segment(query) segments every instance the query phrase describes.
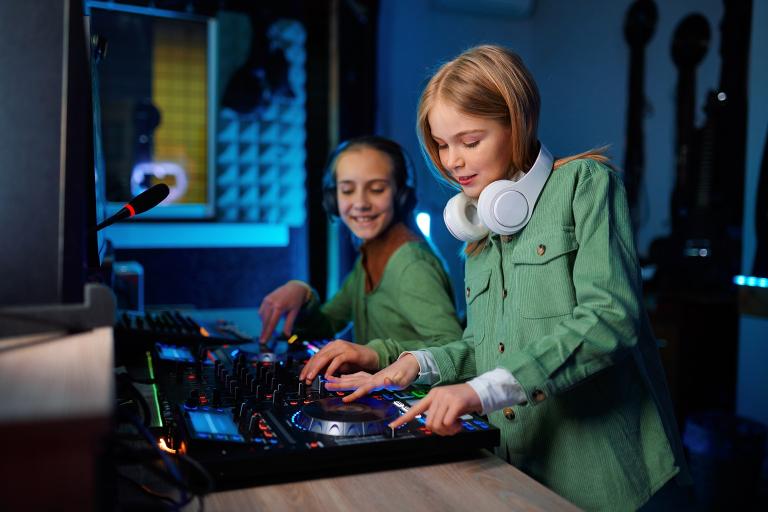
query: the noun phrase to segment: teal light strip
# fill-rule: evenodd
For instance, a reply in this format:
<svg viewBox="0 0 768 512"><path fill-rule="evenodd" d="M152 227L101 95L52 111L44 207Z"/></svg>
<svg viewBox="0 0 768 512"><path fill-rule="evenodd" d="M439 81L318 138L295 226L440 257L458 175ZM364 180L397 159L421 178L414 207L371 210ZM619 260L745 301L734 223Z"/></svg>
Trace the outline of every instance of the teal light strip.
<svg viewBox="0 0 768 512"><path fill-rule="evenodd" d="M339 237L340 221L334 222L329 220L328 225L328 234L327 238L328 242L327 251L327 270L326 297L333 297L339 289L340 281L340 242ZM320 299L325 300L322 296Z"/></svg>
<svg viewBox="0 0 768 512"><path fill-rule="evenodd" d="M163 427L163 418L160 409L159 402L159 398L156 384L154 382L155 376L151 354L148 350L146 353L145 351L148 366L150 379L153 383L151 384L153 395L154 403L160 427Z"/></svg>
<svg viewBox="0 0 768 512"><path fill-rule="evenodd" d="M733 278L733 283L739 286L743 286L763 288L768 288L768 278L762 277L748 276L742 275L738 275Z"/></svg>
<svg viewBox="0 0 768 512"><path fill-rule="evenodd" d="M289 242L289 229L286 225L276 224L230 223L179 223L157 222L148 223L131 221L127 221L121 224L115 224L105 229L105 237L111 240L115 247L119 249L162 248L235 248L258 247L286 247Z"/></svg>

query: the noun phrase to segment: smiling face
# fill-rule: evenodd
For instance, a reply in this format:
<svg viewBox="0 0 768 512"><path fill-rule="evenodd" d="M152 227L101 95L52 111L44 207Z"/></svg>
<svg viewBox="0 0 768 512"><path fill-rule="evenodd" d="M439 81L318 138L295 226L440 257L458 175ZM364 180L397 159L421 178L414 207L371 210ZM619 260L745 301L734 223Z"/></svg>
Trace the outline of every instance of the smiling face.
<svg viewBox="0 0 768 512"><path fill-rule="evenodd" d="M337 196L340 218L359 239L368 240L376 238L387 229L394 217L394 201L396 185L392 173L392 162L387 155L373 148L364 146L348 149L338 157L335 171Z"/></svg>
<svg viewBox="0 0 768 512"><path fill-rule="evenodd" d="M512 160L511 128L496 120L479 117L469 116L461 112L450 103L438 99L428 114L429 129L436 145L441 164L450 177L459 183L464 193L469 197L477 198L485 187L493 181L507 179Z"/></svg>

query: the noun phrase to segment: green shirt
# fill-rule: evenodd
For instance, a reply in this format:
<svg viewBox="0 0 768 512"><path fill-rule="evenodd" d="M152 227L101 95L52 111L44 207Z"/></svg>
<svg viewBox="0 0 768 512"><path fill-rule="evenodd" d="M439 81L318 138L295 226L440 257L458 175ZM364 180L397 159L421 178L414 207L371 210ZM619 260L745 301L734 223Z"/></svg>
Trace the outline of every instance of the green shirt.
<svg viewBox="0 0 768 512"><path fill-rule="evenodd" d="M527 403L489 413L490 422L501 429L502 441L498 454L585 510L635 510L685 466L658 351L641 299L641 281L624 189L619 175L595 160L575 160L553 171L542 192L530 222L522 231L509 237L492 237L480 254L466 258L466 288L468 324L461 341L429 349L439 369L442 384L464 381L498 367L505 368L519 381L527 397Z"/></svg>
<svg viewBox="0 0 768 512"><path fill-rule="evenodd" d="M457 319L449 280L441 263L426 243L422 241L412 241L404 244L393 253L387 262L380 283L369 293L365 293L365 273L360 256L335 296L321 306L315 294L305 307L297 323L298 332L305 336L320 338L332 338L352 321L354 328L354 340L375 350L379 356L381 368L390 364L404 351L436 346L460 338L462 330Z"/></svg>

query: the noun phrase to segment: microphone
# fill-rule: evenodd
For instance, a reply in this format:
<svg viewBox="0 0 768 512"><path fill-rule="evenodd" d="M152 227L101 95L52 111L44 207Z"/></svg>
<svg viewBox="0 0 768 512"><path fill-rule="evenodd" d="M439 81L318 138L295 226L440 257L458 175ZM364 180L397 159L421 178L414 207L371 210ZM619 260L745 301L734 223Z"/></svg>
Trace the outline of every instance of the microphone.
<svg viewBox="0 0 768 512"><path fill-rule="evenodd" d="M169 188L166 184L160 183L149 188L135 197L116 213L96 226L95 231L98 231L114 223L134 216L144 212L156 206L168 196L169 192Z"/></svg>

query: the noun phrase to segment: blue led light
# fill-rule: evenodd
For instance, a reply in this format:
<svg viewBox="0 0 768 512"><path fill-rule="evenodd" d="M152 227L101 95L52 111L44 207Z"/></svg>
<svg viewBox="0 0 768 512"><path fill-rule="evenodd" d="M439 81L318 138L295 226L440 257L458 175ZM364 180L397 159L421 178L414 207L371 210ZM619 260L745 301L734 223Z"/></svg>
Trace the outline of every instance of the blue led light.
<svg viewBox="0 0 768 512"><path fill-rule="evenodd" d="M739 286L743 286L764 288L768 288L768 278L764 277L747 276L741 275L736 275L733 279L733 283Z"/></svg>
<svg viewBox="0 0 768 512"><path fill-rule="evenodd" d="M300 411L296 411L291 417L291 423L297 428L301 430L306 430L298 423L297 418L300 413Z"/></svg>
<svg viewBox="0 0 768 512"><path fill-rule="evenodd" d="M425 237L430 238L431 228L431 216L427 213L421 212L416 215L416 221L417 225L424 235Z"/></svg>

